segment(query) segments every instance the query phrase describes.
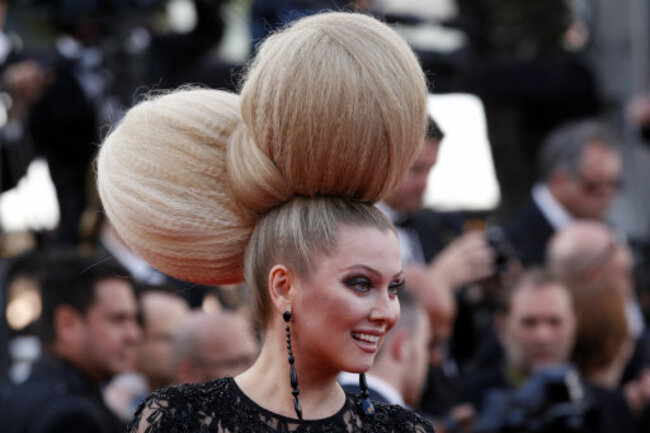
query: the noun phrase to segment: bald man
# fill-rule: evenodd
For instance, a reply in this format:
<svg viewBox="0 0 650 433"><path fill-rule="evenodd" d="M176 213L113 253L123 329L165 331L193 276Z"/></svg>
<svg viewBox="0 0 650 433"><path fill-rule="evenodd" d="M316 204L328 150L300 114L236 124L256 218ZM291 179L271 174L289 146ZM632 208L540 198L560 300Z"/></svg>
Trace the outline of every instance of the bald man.
<svg viewBox="0 0 650 433"><path fill-rule="evenodd" d="M174 341L173 348L173 354L175 377L176 383L201 383L227 376L234 377L252 365L258 353L258 345L250 325L243 315L229 311L223 310L216 313L209 313L197 312L193 313L180 329Z"/></svg>
<svg viewBox="0 0 650 433"><path fill-rule="evenodd" d="M599 281L605 281L620 291L626 304L626 314L631 335L636 341L636 349L623 381L636 377L641 369L648 361L643 345L647 343L648 337L645 329L643 316L635 294L632 270L633 266L633 259L631 251L627 244L618 241L610 228L602 222L590 220L575 221L567 227L557 232L550 240L547 252L547 261L550 270L570 287L587 287Z"/></svg>
<svg viewBox="0 0 650 433"><path fill-rule="evenodd" d="M629 304L636 304L632 271L633 261L631 250L625 243L617 242L615 235L607 225L601 222L592 220L580 220L557 232L550 240L547 252L547 260L549 268L552 272L570 286L586 286L598 280L605 279L620 291ZM637 335L642 331L643 322L629 324ZM628 314L637 314L631 311L633 307L628 306ZM640 318L628 317L632 320L640 320Z"/></svg>

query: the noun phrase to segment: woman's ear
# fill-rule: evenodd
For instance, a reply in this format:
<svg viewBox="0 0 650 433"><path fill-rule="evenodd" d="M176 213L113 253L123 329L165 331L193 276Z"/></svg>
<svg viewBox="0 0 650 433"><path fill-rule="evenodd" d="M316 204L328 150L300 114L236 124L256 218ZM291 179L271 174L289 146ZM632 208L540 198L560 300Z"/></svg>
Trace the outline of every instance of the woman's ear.
<svg viewBox="0 0 650 433"><path fill-rule="evenodd" d="M291 309L292 286L295 280L293 272L284 265L279 264L272 267L269 273L268 285L271 299L274 304L276 309L281 313Z"/></svg>

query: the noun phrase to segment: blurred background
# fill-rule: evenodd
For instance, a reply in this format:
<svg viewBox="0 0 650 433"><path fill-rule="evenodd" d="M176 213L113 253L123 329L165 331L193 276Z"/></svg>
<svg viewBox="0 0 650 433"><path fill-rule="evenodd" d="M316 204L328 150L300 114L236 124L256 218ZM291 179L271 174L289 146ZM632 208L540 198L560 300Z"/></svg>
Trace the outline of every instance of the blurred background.
<svg viewBox="0 0 650 433"><path fill-rule="evenodd" d="M153 92L193 84L236 91L245 65L264 36L301 16L327 9L355 10L373 14L393 26L416 50L429 81L429 111L446 135L435 168L431 170L423 205L442 214L461 214L467 226L483 228L504 223L523 205L537 179L537 153L545 137L555 128L572 120L596 116L613 130L623 163L621 186L605 218L631 248L634 261L634 286L647 324L650 315L650 27L650 3L646 0L342 0L0 0L0 344L0 374L14 382L23 381L40 349L33 332L41 311L38 286L31 278L34 263L15 264L28 254L66 246L94 251L108 243L108 229L94 187L93 158L102 139L127 108ZM246 296L231 288L184 286L178 282L191 307L210 311L220 305L240 305Z"/></svg>

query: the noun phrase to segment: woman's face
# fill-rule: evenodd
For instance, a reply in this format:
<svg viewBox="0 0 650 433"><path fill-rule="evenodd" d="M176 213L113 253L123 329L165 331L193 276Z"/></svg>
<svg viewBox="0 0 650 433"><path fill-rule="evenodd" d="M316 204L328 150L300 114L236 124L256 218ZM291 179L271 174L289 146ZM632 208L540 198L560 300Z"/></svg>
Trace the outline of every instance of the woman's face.
<svg viewBox="0 0 650 433"><path fill-rule="evenodd" d="M291 332L293 349L298 365L321 372L331 369L328 373L336 374L340 371L363 372L370 368L387 332L392 328L399 318L400 309L397 294L404 286L399 247L395 234L391 231L383 232L375 228L342 226L339 230L337 248L331 255L318 258L311 272L305 277L296 279L292 299L292 318Z"/></svg>

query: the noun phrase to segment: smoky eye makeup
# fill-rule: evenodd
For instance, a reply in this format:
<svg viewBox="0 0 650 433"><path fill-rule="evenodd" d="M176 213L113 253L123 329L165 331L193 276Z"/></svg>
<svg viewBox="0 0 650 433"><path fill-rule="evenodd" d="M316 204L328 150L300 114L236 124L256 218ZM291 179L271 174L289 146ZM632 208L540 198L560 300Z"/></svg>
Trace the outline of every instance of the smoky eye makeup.
<svg viewBox="0 0 650 433"><path fill-rule="evenodd" d="M400 293L401 291L405 289L405 281L404 277L401 277L400 279L393 282L389 284L388 289L390 293L396 295Z"/></svg>
<svg viewBox="0 0 650 433"><path fill-rule="evenodd" d="M370 290L373 285L372 281L368 277L361 275L354 275L349 277L344 278L343 283L348 287L359 292L366 292Z"/></svg>

